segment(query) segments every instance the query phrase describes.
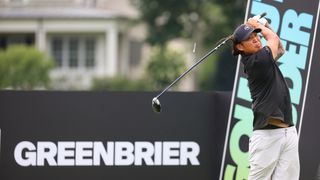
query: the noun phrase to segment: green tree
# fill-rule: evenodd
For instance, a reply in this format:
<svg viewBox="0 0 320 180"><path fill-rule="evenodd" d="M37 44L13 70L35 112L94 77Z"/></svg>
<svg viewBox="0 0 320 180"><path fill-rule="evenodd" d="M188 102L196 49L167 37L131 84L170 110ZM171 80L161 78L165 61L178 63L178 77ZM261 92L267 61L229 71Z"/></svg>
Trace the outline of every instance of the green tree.
<svg viewBox="0 0 320 180"><path fill-rule="evenodd" d="M231 35L235 27L243 21L245 9L245 1L233 0L206 0L190 1L168 0L133 0L134 5L136 5L141 12L141 20L147 24L148 30L148 34L147 41L152 45L158 45L161 47L165 47L167 42L176 38L185 38L197 43L197 51L202 53L209 49L213 48L214 43L223 37ZM234 59L230 52L230 48L221 48L218 52L213 55L218 57L216 58L209 57L211 58L206 61L217 59L213 62L208 64L210 66L201 66L201 68L198 72L199 77L197 78L199 87L202 90L231 90L232 88L234 71L227 74L219 70L226 68L223 66L232 66L227 68L231 70L235 69ZM223 77L229 75L228 79ZM225 55L227 51L230 55ZM228 80L226 81L221 81L221 79Z"/></svg>
<svg viewBox="0 0 320 180"><path fill-rule="evenodd" d="M153 89L158 89L162 88L166 86L179 76L186 68L184 57L182 54L172 50L161 48L156 48L150 58L150 62L147 67L146 72L147 72L147 76L149 79L149 83L152 85Z"/></svg>
<svg viewBox="0 0 320 180"><path fill-rule="evenodd" d="M200 70L203 78L198 80L198 82L200 89L207 90L211 90L228 91L232 90L237 62L237 57L234 57L231 53L231 46L229 47L221 48L217 53L217 58L215 62L214 66L202 66ZM247 1L227 0L214 0L221 7L221 13L223 13L226 18L224 22L219 23L218 28L213 28L211 32L208 35L205 42L207 48L210 46L210 43L218 41L220 38L233 33L234 29L243 22L245 14L246 6ZM215 21L206 21L211 27L215 27ZM207 71L203 70L207 68Z"/></svg>
<svg viewBox="0 0 320 180"><path fill-rule="evenodd" d="M198 35L201 35L201 29L205 29L206 24L205 21L208 20L213 20L209 18L212 11L208 11L215 5L209 0L187 1L161 0L133 0L134 5L141 11L141 20L147 24L148 28L148 34L147 41L152 45L156 45L165 46L166 43L172 39L181 37L188 38L194 38ZM220 21L221 17L223 20L223 14L218 14L220 18L215 18L215 21Z"/></svg>
<svg viewBox="0 0 320 180"><path fill-rule="evenodd" d="M47 87L50 81L49 76L49 72L52 67L53 69L53 61L50 59L43 53L32 47L20 45L9 46L5 51L0 52L0 89L7 88L30 90L39 87Z"/></svg>

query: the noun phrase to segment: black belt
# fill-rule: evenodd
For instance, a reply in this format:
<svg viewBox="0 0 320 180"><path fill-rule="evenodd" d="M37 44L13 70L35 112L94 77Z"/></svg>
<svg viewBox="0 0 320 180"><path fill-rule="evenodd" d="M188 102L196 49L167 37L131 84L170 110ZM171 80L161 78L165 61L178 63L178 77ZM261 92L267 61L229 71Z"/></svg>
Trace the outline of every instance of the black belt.
<svg viewBox="0 0 320 180"><path fill-rule="evenodd" d="M275 129L284 128L282 127L276 126L271 124L266 124L268 125L260 129Z"/></svg>

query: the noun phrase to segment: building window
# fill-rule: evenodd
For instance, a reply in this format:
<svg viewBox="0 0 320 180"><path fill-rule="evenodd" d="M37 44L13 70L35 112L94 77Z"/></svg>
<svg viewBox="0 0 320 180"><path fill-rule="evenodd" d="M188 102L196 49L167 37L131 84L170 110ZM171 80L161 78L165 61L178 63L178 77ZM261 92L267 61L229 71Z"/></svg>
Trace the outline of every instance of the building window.
<svg viewBox="0 0 320 180"><path fill-rule="evenodd" d="M35 38L34 34L13 34L3 33L5 34L0 34L0 49L6 49L8 46L13 45L19 44L22 45L26 45L30 46L34 45L34 42Z"/></svg>
<svg viewBox="0 0 320 180"><path fill-rule="evenodd" d="M74 36L63 35L59 36L52 36L50 43L51 47L51 56L55 59L57 67L62 68L73 68L71 69L80 68L84 68L91 69L95 67L96 63L95 64L96 58L96 39L98 38L85 36L78 35L80 36Z"/></svg>
<svg viewBox="0 0 320 180"><path fill-rule="evenodd" d="M63 47L62 49L63 42L61 38L54 38L52 41L52 55L56 63L57 68L62 66L63 58L62 53Z"/></svg>
<svg viewBox="0 0 320 180"><path fill-rule="evenodd" d="M95 40L92 38L88 38L87 40L86 38L85 45L86 57L85 62L85 66L89 68L91 68L95 66Z"/></svg>
<svg viewBox="0 0 320 180"><path fill-rule="evenodd" d="M76 38L71 38L69 44L69 67L73 68L78 66L78 56L79 50L78 52L79 44L78 39Z"/></svg>

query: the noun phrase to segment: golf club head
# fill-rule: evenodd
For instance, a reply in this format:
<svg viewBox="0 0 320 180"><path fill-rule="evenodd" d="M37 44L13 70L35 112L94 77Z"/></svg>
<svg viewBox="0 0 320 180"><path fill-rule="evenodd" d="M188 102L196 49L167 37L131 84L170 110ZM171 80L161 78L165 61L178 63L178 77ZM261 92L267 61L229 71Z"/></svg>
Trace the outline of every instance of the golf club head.
<svg viewBox="0 0 320 180"><path fill-rule="evenodd" d="M159 113L161 112L161 105L159 100L155 97L155 98L152 99L152 107L154 112Z"/></svg>

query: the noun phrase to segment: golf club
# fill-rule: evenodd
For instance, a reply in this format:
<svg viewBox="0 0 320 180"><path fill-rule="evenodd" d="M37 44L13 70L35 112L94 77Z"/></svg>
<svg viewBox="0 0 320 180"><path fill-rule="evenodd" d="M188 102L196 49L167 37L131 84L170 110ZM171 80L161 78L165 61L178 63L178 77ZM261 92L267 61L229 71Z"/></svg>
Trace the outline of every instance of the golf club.
<svg viewBox="0 0 320 180"><path fill-rule="evenodd" d="M214 48L211 50L201 58L193 65L187 70L183 73L168 86L159 94L155 97L152 100L152 107L154 111L154 112L159 113L161 112L161 104L159 100L159 97L165 93L168 90L175 84L183 77L188 73L195 67L208 57L210 55L227 42L231 37L232 36L229 36L226 38L219 44Z"/></svg>
<svg viewBox="0 0 320 180"><path fill-rule="evenodd" d="M172 87L175 84L183 77L188 73L195 67L198 65L210 55L218 49L223 45L229 40L232 38L232 34L231 36L226 37L223 41L214 48L211 50L201 58L193 65L187 70L183 73L177 78L168 86L159 94L155 97L152 100L152 107L154 112L159 113L160 113L162 108L161 109L161 104L159 100L159 97ZM265 12L258 15L257 15L253 18L256 18L259 22L259 19L263 18L266 14Z"/></svg>

